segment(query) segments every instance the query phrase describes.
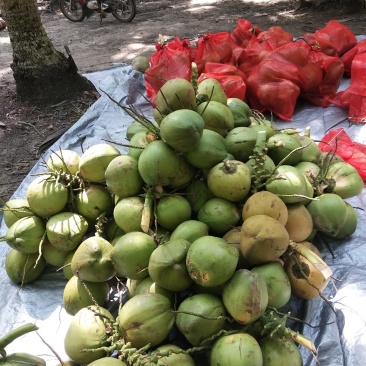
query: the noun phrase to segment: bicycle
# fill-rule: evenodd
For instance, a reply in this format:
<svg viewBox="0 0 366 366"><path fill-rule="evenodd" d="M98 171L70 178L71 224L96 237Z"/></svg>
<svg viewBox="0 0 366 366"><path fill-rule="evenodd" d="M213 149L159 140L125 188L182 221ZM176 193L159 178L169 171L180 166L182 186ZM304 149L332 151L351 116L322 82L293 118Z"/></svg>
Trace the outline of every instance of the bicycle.
<svg viewBox="0 0 366 366"><path fill-rule="evenodd" d="M67 19L73 22L80 22L89 17L95 12L99 13L101 20L105 17L107 13L111 13L114 18L123 23L127 23L132 21L136 14L136 5L135 0L103 0L105 1L97 0L60 0L59 2L60 10Z"/></svg>

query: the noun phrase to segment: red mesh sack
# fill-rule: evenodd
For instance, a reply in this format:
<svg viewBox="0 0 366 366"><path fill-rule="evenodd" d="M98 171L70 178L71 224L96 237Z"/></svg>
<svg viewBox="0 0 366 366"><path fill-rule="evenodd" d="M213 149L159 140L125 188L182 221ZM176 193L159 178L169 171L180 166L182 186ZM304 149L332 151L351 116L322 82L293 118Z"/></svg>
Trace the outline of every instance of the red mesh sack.
<svg viewBox="0 0 366 366"><path fill-rule="evenodd" d="M267 110L272 112L282 119L287 121L291 120L295 106L296 100L299 95L320 105L329 105L328 93L336 94L343 71L343 65L339 58L331 57L312 49L307 43L298 41L287 44L276 49L267 55L261 62L249 75L246 82L247 86L247 97L250 103L261 111ZM277 94L270 95L267 90L275 91ZM263 95L267 95L266 99L262 99ZM277 84L277 86L269 85L270 84Z"/></svg>
<svg viewBox="0 0 366 366"><path fill-rule="evenodd" d="M350 102L349 106L348 117L349 121L354 122L366 123L366 53L362 53L355 56L352 63L351 72L351 78L350 85L348 91L350 94Z"/></svg>
<svg viewBox="0 0 366 366"><path fill-rule="evenodd" d="M178 50L168 47L165 45L157 44L156 47L157 51L149 58L150 66L145 72L144 75L146 94L153 106L155 106L156 98L156 94L165 82L174 78L183 78L191 82L192 74L191 62L188 53L184 50Z"/></svg>
<svg viewBox="0 0 366 366"><path fill-rule="evenodd" d="M252 80L249 84L247 78L247 97L251 108L260 112L271 111L283 121L291 121L293 115L296 102L300 94L300 89L297 85L290 81L285 79L279 80L275 82L265 82L267 83L260 82L257 73L252 73L256 80Z"/></svg>
<svg viewBox="0 0 366 366"><path fill-rule="evenodd" d="M315 49L310 54L312 65L315 65L321 73L320 84L302 92L301 97L311 103L319 106L326 107L331 104L330 99L336 96L344 71L344 67L342 61L337 57L329 56L321 52L319 52Z"/></svg>
<svg viewBox="0 0 366 366"><path fill-rule="evenodd" d="M249 75L246 82L247 86L247 97L251 108L256 109L261 112L268 111L272 112L284 121L291 121L297 100L303 87L307 88L308 79L308 75L304 74L301 68L308 63L310 47L303 43L292 42L276 49L266 56L252 71Z"/></svg>
<svg viewBox="0 0 366 366"><path fill-rule="evenodd" d="M190 40L186 39L181 40L180 37L176 36L173 41L167 42L166 46L175 50L178 50L187 52L191 61L193 62L196 56L197 48L191 45Z"/></svg>
<svg viewBox="0 0 366 366"><path fill-rule="evenodd" d="M252 24L252 23L245 19L239 19L237 23L237 25L234 29L231 34L231 39L232 39L234 43L243 48L245 48L250 40L251 39L255 37L259 34L261 30L258 26Z"/></svg>
<svg viewBox="0 0 366 366"><path fill-rule="evenodd" d="M315 32L315 38L322 37L322 39L327 40L332 43L337 51L337 55L340 57L349 50L357 44L357 40L353 32L346 26L342 24L336 20L330 20L325 27Z"/></svg>
<svg viewBox="0 0 366 366"><path fill-rule="evenodd" d="M331 96L329 99L331 105L332 104L335 106L346 109L349 109L350 101L350 95L348 87L346 90L338 92L335 96Z"/></svg>
<svg viewBox="0 0 366 366"><path fill-rule="evenodd" d="M213 78L217 80L221 85L225 92L228 98L235 97L244 100L246 93L246 86L245 82L246 76L238 68L233 65L214 63L208 61L205 65L204 71L200 75L198 79L198 83L205 79L209 78Z"/></svg>
<svg viewBox="0 0 366 366"><path fill-rule="evenodd" d="M293 37L290 33L285 31L282 27L278 26L273 26L268 29L259 33L256 38L259 42L264 41L270 39L274 39L276 42L276 48L288 43L293 42Z"/></svg>
<svg viewBox="0 0 366 366"><path fill-rule="evenodd" d="M301 39L307 40L306 41L310 46L314 48L318 48L319 50L320 51L329 56L337 56L337 50L333 43L332 44L330 38L327 34L317 33L318 34L312 33L307 33L300 37L300 39Z"/></svg>
<svg viewBox="0 0 366 366"><path fill-rule="evenodd" d="M228 32L220 32L212 34L209 33L202 36L196 41L197 49L196 57L194 61L197 65L198 73L201 73L203 70L206 62L225 63L229 63L232 59L233 54L232 49L230 33Z"/></svg>
<svg viewBox="0 0 366 366"><path fill-rule="evenodd" d="M366 52L366 39L364 39L357 43L357 45L352 48L343 55L342 55L341 59L344 65L344 75L350 77L351 75L351 70L352 62L354 58L357 54L364 53Z"/></svg>
<svg viewBox="0 0 366 366"><path fill-rule="evenodd" d="M238 58L237 63L238 67L244 74L249 75L252 70L272 51L277 48L277 43L275 39L271 38L259 42L257 38L252 38L249 42L246 48L243 49Z"/></svg>
<svg viewBox="0 0 366 366"><path fill-rule="evenodd" d="M333 130L329 131L318 144L319 148L324 152L331 152L336 154L342 158L345 161L355 167L362 179L366 182L366 146L362 144L352 141L343 128Z"/></svg>

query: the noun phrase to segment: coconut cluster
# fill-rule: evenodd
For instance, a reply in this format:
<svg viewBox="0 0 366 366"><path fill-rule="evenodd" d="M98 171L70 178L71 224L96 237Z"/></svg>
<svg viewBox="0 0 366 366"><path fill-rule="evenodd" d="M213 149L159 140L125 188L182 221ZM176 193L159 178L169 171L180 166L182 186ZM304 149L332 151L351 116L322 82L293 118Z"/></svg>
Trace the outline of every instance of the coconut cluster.
<svg viewBox="0 0 366 366"><path fill-rule="evenodd" d="M3 208L7 232L4 239L11 248L4 264L10 280L23 285L36 280L46 269L59 268L68 281L64 290L63 302L65 310L74 317L65 340L65 349L70 358L81 364L91 364L117 351L121 365L167 364L172 365L240 365L249 354L258 366L278 348L287 356L277 362L301 366L301 356L285 325L286 316L282 313L293 296L308 299L320 296L331 279L332 272L313 243L318 234L334 240L341 240L355 233L358 213L344 200L360 193L364 183L355 168L332 153L323 154L308 131L280 130L269 120L249 108L243 100L227 98L220 84L214 79L205 79L196 86L186 80L177 78L167 81L157 95L153 122L136 114L126 131L127 151L121 151L112 144L102 143L91 146L80 155L70 150L53 151L46 163L47 169L30 183L25 198L7 201ZM315 354L314 345L297 334L296 341L304 344ZM107 310L117 299L119 304L114 312ZM100 308L107 312L101 319Z"/></svg>

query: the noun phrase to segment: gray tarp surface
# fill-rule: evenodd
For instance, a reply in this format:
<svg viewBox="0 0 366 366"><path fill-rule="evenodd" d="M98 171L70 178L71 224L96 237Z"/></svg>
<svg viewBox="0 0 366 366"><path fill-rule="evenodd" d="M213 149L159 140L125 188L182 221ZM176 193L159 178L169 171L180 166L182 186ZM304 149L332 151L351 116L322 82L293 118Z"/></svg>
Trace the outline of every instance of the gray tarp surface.
<svg viewBox="0 0 366 366"><path fill-rule="evenodd" d="M364 366L366 362L366 217L365 211L366 195L365 188L360 195L346 201L358 208L359 220L357 230L349 239L341 241L329 241L330 249L320 242L324 259L334 272L334 281L329 284L324 295L330 299L330 303L334 310L320 298L309 301L292 300L291 305L294 315L300 317L310 324L319 327L315 328L306 325L299 329L303 334L313 340L318 350L318 364L307 349L301 349L305 366ZM43 156L46 160L52 150L69 149L82 153L82 149L105 140L120 143L128 143L125 139L126 128L133 120L128 116L101 91L104 91L122 104L133 105L150 119L153 111L144 98L143 76L128 65L120 65L115 67L86 75L101 92L101 97L87 111ZM0 247L0 336L27 322L35 323L39 328L38 332L63 360L68 359L64 351L63 343L65 334L72 317L65 312L62 305L63 290L67 280L53 268L47 270L38 280L21 288L11 283L4 269L5 258L10 248L4 242ZM347 111L334 107L322 108L298 103L292 123L275 121L279 128L292 127L303 131L306 126L310 126L312 139L321 139L329 129L343 127L351 138L361 143L366 143L366 125L350 125L347 120ZM49 366L58 365L58 360L37 334L33 332L24 336L7 347L8 352L28 352L45 358ZM33 174L46 171L41 158L15 192L12 198L25 198L27 186L33 178ZM1 221L0 232L1 237L6 233L6 225ZM349 84L349 80L343 79L340 89L345 89ZM114 145L122 152L124 148L118 145Z"/></svg>

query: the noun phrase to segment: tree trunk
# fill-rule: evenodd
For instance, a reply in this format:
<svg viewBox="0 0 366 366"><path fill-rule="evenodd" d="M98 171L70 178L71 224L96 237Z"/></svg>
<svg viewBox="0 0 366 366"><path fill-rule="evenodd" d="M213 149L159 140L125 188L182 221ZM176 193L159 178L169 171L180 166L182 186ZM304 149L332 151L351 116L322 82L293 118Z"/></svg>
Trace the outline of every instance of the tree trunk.
<svg viewBox="0 0 366 366"><path fill-rule="evenodd" d="M75 64L62 53L56 50L44 30L36 4L34 0L0 0L0 6L5 16L7 22L10 39L13 51L13 61L11 66L16 84L17 95L22 100L44 105L52 103L56 103L66 99L70 99L76 94L84 90L90 90L94 89L93 85L84 77L77 72Z"/></svg>

